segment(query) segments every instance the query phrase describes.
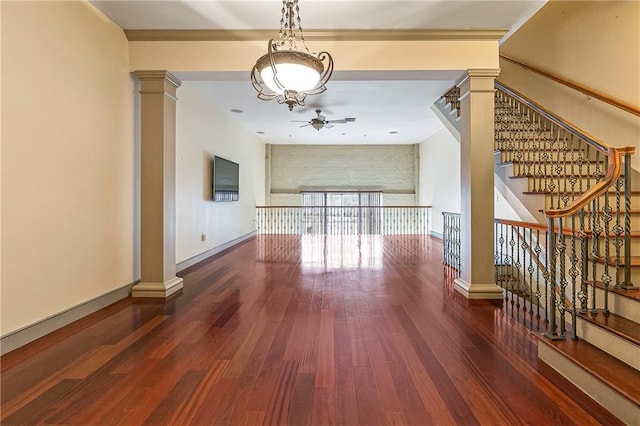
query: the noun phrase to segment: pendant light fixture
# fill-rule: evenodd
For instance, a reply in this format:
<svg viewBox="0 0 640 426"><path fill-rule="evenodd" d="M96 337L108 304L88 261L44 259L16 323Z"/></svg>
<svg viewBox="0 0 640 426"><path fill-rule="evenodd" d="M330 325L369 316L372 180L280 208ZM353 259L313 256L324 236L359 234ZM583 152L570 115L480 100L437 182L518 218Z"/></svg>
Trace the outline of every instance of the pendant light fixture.
<svg viewBox="0 0 640 426"><path fill-rule="evenodd" d="M333 69L333 60L330 54L324 51L317 54L309 52L302 31L298 0L283 0L282 13L278 40L271 39L268 44L268 52L258 59L251 72L251 81L253 86L258 93L257 97L262 100L269 100L276 99L279 104L287 104L290 111L297 105L304 105L306 96L322 93L327 89L325 85L331 76ZM301 43L303 50L298 50L297 41Z"/></svg>

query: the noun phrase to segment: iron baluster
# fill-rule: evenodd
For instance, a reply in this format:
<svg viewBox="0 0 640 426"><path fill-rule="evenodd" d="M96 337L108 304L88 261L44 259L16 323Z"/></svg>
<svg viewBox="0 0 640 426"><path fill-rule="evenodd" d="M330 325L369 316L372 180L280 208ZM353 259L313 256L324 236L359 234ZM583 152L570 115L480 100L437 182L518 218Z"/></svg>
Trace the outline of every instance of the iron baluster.
<svg viewBox="0 0 640 426"><path fill-rule="evenodd" d="M572 338L577 341L577 327L576 320L577 302L576 304L577 296L577 278L580 274L578 267L578 262L576 250L576 217L574 214L571 218L571 228L570 241L571 249L569 274L571 278L572 292L571 308L572 326Z"/></svg>
<svg viewBox="0 0 640 426"><path fill-rule="evenodd" d="M590 312L594 314L597 313L596 304L596 294L597 272L597 265L599 253L599 219L598 221L599 213L599 201L596 197L592 204L592 216L591 239L591 256L592 278L592 291Z"/></svg>
<svg viewBox="0 0 640 426"><path fill-rule="evenodd" d="M557 322L556 289L556 259L557 255L556 250L556 237L553 218L548 218L548 239L547 248L548 262L547 262L549 274L549 286L551 286L547 306L549 313L550 320L548 331L544 336L552 340L564 340L564 336L557 333Z"/></svg>
<svg viewBox="0 0 640 426"><path fill-rule="evenodd" d="M558 219L558 237L556 244L557 255L556 259L559 259L560 291L560 295L557 301L558 305L558 310L560 314L560 335L564 338L566 330L566 319L565 314L567 309L566 300L566 290L568 283L566 277L566 236L563 227L563 219L562 217Z"/></svg>
<svg viewBox="0 0 640 426"><path fill-rule="evenodd" d="M625 183L624 187L625 211L624 262L624 280L620 287L626 290L637 290L638 288L631 281L631 154L624 154L624 171Z"/></svg>
<svg viewBox="0 0 640 426"><path fill-rule="evenodd" d="M604 303L603 312L606 316L610 314L608 305L609 287L612 280L609 271L610 261L611 263L610 256L609 225L612 219L611 210L608 193L605 192L604 196L603 216L602 214L604 225L604 233L603 231L604 239L603 243L604 249L604 258L603 256L604 271L601 277L603 283L604 293Z"/></svg>

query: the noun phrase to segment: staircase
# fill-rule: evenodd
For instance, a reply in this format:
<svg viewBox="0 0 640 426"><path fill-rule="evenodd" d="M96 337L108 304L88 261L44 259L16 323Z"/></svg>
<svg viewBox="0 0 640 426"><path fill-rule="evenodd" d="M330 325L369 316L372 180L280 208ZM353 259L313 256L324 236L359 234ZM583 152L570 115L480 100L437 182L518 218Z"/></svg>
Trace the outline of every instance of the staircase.
<svg viewBox="0 0 640 426"><path fill-rule="evenodd" d="M631 187L635 172L629 167L634 148L612 148L506 86L496 82L495 126L496 174L506 177L507 185L541 223L520 223L496 220L496 282L506 290L506 298L523 310L526 325L543 324L546 334L539 333L538 357L569 380L626 424L640 424L640 293L636 287L640 282L640 192ZM439 109L446 107L454 123L459 112L458 91L455 87L441 98Z"/></svg>

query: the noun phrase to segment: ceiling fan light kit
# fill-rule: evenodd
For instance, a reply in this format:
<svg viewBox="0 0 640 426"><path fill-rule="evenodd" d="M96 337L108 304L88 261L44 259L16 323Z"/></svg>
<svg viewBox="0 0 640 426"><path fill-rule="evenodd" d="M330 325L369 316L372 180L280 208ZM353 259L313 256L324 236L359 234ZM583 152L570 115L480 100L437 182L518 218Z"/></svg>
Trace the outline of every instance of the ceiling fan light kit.
<svg viewBox="0 0 640 426"><path fill-rule="evenodd" d="M281 104L287 104L290 111L297 105L304 105L306 96L322 93L326 90L326 84L333 71L333 60L329 52L311 53L307 47L302 31L298 0L283 0L282 13L278 40L271 39L268 44L268 52L257 60L251 72L251 82L254 88L258 93L257 97L262 100L275 100ZM298 38L304 50L298 50L297 46Z"/></svg>
<svg viewBox="0 0 640 426"><path fill-rule="evenodd" d="M345 123L354 122L356 119L352 117L334 120L326 120L326 117L322 116L321 113L322 112L319 108L315 110L317 116L308 121L291 120L294 122L300 122L307 123L299 127L304 127L311 126L318 131L323 128L330 128L334 127L332 123L345 124Z"/></svg>

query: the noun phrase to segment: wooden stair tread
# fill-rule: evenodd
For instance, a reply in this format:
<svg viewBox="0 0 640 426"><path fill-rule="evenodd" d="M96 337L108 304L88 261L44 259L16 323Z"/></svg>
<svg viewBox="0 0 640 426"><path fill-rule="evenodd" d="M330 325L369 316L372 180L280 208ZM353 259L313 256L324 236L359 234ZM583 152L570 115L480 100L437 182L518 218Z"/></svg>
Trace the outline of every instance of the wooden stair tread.
<svg viewBox="0 0 640 426"><path fill-rule="evenodd" d="M630 265L632 267L640 267L640 256L631 256L631 260ZM611 256L608 261L606 263L610 266L615 266L615 259ZM602 256L596 260L596 262L601 264L605 264L605 260ZM619 266L625 266L624 260L623 258Z"/></svg>
<svg viewBox="0 0 640 426"><path fill-rule="evenodd" d="M640 290L627 290L615 288L613 285L610 285L608 291L622 296L627 298L634 299L640 302ZM596 287L602 289L604 288L604 284L600 281L596 281ZM590 286L593 285L593 281L589 280L585 280L585 283Z"/></svg>
<svg viewBox="0 0 640 426"><path fill-rule="evenodd" d="M564 195L566 194L571 195L575 195L577 196L582 194L582 192L572 191L552 191L554 192L548 191L524 191L523 194L528 195L538 195L559 194ZM640 191L636 190L632 190L634 191L630 191L631 195L640 195ZM612 190L608 192L612 194L616 191Z"/></svg>
<svg viewBox="0 0 640 426"><path fill-rule="evenodd" d="M537 148L535 151L531 149L516 148L512 149L506 148L502 148L494 150L496 152L558 152L562 153L566 151L555 148L551 148L543 147L541 148ZM577 147L572 149L567 149L566 152L580 152L580 148Z"/></svg>
<svg viewBox="0 0 640 426"><path fill-rule="evenodd" d="M575 340L571 339L552 341L540 334L536 334L540 341L538 344L545 344L562 354L600 380L616 390L636 405L640 406L640 375L637 370L587 342L583 340Z"/></svg>
<svg viewBox="0 0 640 426"><path fill-rule="evenodd" d="M579 232L579 228L572 232L571 228L563 227L562 230L562 234L566 236L570 236L573 234L578 236ZM630 231L629 235L632 238L640 238L640 231ZM590 238L593 232L589 229L585 229L585 234ZM612 239L616 237L616 234L610 230L609 234L609 238ZM557 226L554 228L557 234L558 228ZM600 238L604 238L604 234L600 234ZM614 265L614 263L610 261L609 265ZM542 213L544 213L544 210L538 210ZM633 265L633 259L632 261L632 267ZM543 226L545 225L540 225Z"/></svg>
<svg viewBox="0 0 640 426"><path fill-rule="evenodd" d="M640 324L611 312L609 315L605 315L601 312L594 314L588 312L583 314L579 312L578 316L591 323L603 328L616 335L636 345L640 346Z"/></svg>
<svg viewBox="0 0 640 426"><path fill-rule="evenodd" d="M632 209L628 212L632 215L636 215L640 214L640 209ZM620 213L624 213L624 211L622 210L617 210L613 209L612 212L613 214ZM593 212L588 210L585 210L585 214L589 215L589 216L593 214ZM538 212L543 213L544 213L545 209L538 209ZM598 213L601 214L603 213L603 210L598 210Z"/></svg>
<svg viewBox="0 0 640 426"><path fill-rule="evenodd" d="M575 162L569 161L551 161L547 162L539 162L535 164L538 165L550 165L555 166L560 164L564 164L568 165L575 164ZM520 161L515 159L511 159L511 160L498 163L499 164L503 165L514 164L525 164L529 162L525 161ZM594 160L590 160L588 161L584 161L583 164L596 164L598 163Z"/></svg>
<svg viewBox="0 0 640 426"><path fill-rule="evenodd" d="M520 179L531 178L535 179L542 178L556 178L554 177L567 178L573 177L580 178L591 178L595 179L595 177L583 174L584 175L572 174L574 175L568 174L545 174L541 175L525 174L519 174L508 177L511 179Z"/></svg>

